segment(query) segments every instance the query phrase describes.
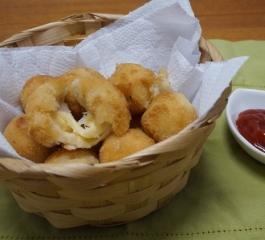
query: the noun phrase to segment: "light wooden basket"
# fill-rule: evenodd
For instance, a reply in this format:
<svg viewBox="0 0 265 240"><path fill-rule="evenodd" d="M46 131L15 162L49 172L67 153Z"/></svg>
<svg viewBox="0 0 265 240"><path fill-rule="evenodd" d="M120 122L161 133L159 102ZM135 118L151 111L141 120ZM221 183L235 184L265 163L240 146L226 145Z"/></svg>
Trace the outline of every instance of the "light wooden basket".
<svg viewBox="0 0 265 240"><path fill-rule="evenodd" d="M215 126L216 119L220 116L226 105L228 97L231 91L230 85L223 93L207 116L197 124L191 124L178 134L162 142L120 161L107 164L90 165L80 164L36 164L32 162L0 157L0 185L10 190L20 207L27 212L32 212L44 217L54 226L60 228L67 228L84 225L109 226L126 223L143 217L167 203L173 197L186 185L190 171L198 162L201 154L203 145ZM19 47L26 46L59 45L73 46L81 41L91 33L121 17L120 15L84 13L67 17L59 21L21 32L1 43L0 47ZM201 62L210 61L222 61L222 57L214 46L202 37L199 42L201 54Z"/></svg>

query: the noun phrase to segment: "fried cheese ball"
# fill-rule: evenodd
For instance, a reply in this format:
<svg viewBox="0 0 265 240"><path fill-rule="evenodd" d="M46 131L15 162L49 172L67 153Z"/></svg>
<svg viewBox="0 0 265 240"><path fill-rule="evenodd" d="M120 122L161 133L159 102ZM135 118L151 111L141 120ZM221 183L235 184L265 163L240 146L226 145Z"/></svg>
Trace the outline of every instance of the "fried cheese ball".
<svg viewBox="0 0 265 240"><path fill-rule="evenodd" d="M195 108L183 94L178 92L164 92L155 97L150 104L149 108L146 110L141 119L141 124L143 129L146 134L152 138L157 142L162 141L176 134L186 127L190 123L197 119L197 112Z"/></svg>
<svg viewBox="0 0 265 240"><path fill-rule="evenodd" d="M51 147L57 145L61 145L68 150L72 150L78 148L90 148L102 140L112 131L119 136L123 135L129 128L131 116L129 111L128 104L123 94L106 79L95 78L89 74L81 73L69 78L64 76L55 77L53 81L47 82L38 87L29 97L26 112L29 133L34 137L36 141L47 147ZM65 101L65 97L70 91L77 101L86 111L81 119L77 121L72 114Z"/></svg>
<svg viewBox="0 0 265 240"><path fill-rule="evenodd" d="M104 163L117 161L124 158L125 157L144 149L155 144L154 140L147 136L142 130L135 128L136 129L130 128L123 136L119 137L112 133L104 140L99 152L99 159L100 163Z"/></svg>
<svg viewBox="0 0 265 240"><path fill-rule="evenodd" d="M167 78L166 70L164 69L159 72L157 77L154 72L149 69L145 68L139 64L129 63L125 63L123 64L118 64L114 72L111 76L109 80L111 83L118 87L125 96L129 104L129 108L132 115L142 114L147 108L149 104L153 97L164 91L170 91L170 85Z"/></svg>
<svg viewBox="0 0 265 240"><path fill-rule="evenodd" d="M43 146L34 140L34 138L27 134L27 122L25 114L23 114L12 119L9 123L5 129L3 134L7 140L17 153L21 156L36 163L43 163L46 158L56 149L52 148L48 148Z"/></svg>
<svg viewBox="0 0 265 240"><path fill-rule="evenodd" d="M36 75L27 80L22 89L20 96L20 102L23 109L25 110L27 102L29 97L36 88L37 88L44 83L45 83L53 79L51 76L41 75Z"/></svg>
<svg viewBox="0 0 265 240"><path fill-rule="evenodd" d="M83 149L67 150L63 148L60 148L49 156L45 161L45 163L83 163L94 164L99 163L97 154L93 151L89 149Z"/></svg>
<svg viewBox="0 0 265 240"><path fill-rule="evenodd" d="M61 76L69 83L68 87L72 87L70 85L74 79L79 78L77 77L89 78L106 80L105 77L98 72L89 68L82 67L78 67L72 69L66 73ZM78 101L75 96L74 92L70 91L68 91L65 97L65 102L68 106L72 114L76 120L78 120L83 117L83 112L86 112L85 107L82 106Z"/></svg>

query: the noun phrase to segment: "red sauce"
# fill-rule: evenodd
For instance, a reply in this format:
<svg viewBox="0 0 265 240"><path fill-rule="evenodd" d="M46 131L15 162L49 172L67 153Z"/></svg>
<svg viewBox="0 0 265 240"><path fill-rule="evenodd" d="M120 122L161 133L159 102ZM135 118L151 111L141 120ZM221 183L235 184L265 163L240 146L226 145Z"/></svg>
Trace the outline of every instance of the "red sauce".
<svg viewBox="0 0 265 240"><path fill-rule="evenodd" d="M238 130L243 137L255 147L263 152L265 152L265 109L249 109L240 113L237 120L236 119L236 123Z"/></svg>

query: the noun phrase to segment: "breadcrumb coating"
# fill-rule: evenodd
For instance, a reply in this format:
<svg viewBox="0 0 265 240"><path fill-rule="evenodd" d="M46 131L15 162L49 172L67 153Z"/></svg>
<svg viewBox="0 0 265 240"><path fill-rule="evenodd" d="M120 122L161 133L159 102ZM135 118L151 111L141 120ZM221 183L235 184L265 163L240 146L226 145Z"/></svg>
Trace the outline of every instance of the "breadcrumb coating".
<svg viewBox="0 0 265 240"><path fill-rule="evenodd" d="M42 145L35 141L35 139L27 133L27 123L26 116L27 115L23 114L12 119L7 126L4 131L3 134L7 140L16 152L21 156L36 163L43 163L46 158L54 151L55 151L55 148L48 148Z"/></svg>
<svg viewBox="0 0 265 240"><path fill-rule="evenodd" d="M167 78L166 70L164 69L160 71L158 75L157 75L152 71L138 64L130 63L117 64L115 71L110 78L109 81L113 84L118 87L125 96L129 104L129 108L132 115L142 114L148 107L152 99L161 92L166 91L170 91L170 85Z"/></svg>
<svg viewBox="0 0 265 240"><path fill-rule="evenodd" d="M65 77L64 75L54 78L53 81L47 82L38 87L30 96L27 104L26 113L28 124L28 133L34 137L36 141L47 147L51 147L55 145L63 145L63 147L70 150L78 148L90 148L102 140L112 131L118 135L122 135L128 130L131 117L128 107L128 104L123 94L105 79L95 78L89 74L83 72L79 75L77 74L73 77ZM65 97L70 91L72 95L77 101L86 111L81 119L76 120L68 106L65 102Z"/></svg>
<svg viewBox="0 0 265 240"><path fill-rule="evenodd" d="M124 136L119 137L114 134L110 134L104 141L102 146L100 149L99 153L99 157L100 163L103 163L116 161L121 159L155 144L154 140L149 137L141 130L137 128L134 129L132 128L123 135Z"/></svg>
<svg viewBox="0 0 265 240"><path fill-rule="evenodd" d="M99 163L98 157L96 153L93 151L89 149L81 149L69 150L62 148L60 148L49 156L46 160L45 158L45 163L83 163L94 164Z"/></svg>
<svg viewBox="0 0 265 240"><path fill-rule="evenodd" d="M142 116L141 120L141 124L143 129L146 134L152 138L157 142L162 141L176 134L186 127L186 126L194 121L198 117L197 112L195 108L183 94L178 92L163 92L154 98L151 103L149 107Z"/></svg>

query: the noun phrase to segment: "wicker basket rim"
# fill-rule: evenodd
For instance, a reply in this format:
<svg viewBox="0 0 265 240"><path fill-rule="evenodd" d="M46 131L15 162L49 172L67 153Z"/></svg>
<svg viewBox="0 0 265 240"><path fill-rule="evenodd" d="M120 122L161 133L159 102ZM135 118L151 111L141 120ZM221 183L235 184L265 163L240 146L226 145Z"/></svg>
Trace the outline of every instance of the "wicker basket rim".
<svg viewBox="0 0 265 240"><path fill-rule="evenodd" d="M54 28L59 27L65 26L77 23L88 23L110 21L114 21L120 19L120 18L125 15L119 14L97 13L85 12L84 13L74 14L68 16L63 18L58 21L50 22L39 26L24 30L13 35L0 43L0 47L5 47L11 44L15 43L24 39L30 37L35 34L40 32ZM83 16L86 15L90 15L92 19L84 19Z"/></svg>

